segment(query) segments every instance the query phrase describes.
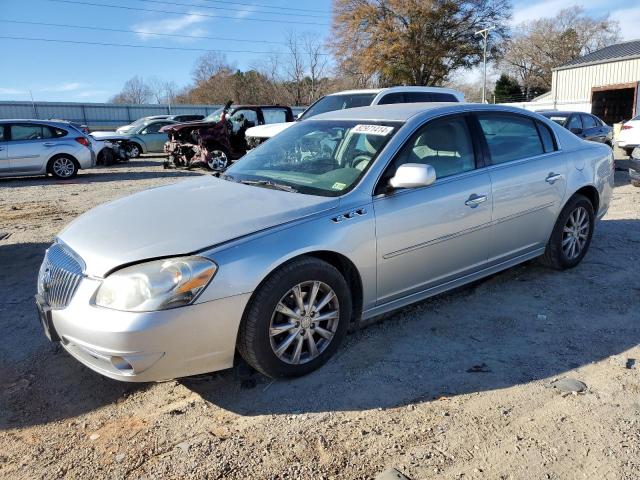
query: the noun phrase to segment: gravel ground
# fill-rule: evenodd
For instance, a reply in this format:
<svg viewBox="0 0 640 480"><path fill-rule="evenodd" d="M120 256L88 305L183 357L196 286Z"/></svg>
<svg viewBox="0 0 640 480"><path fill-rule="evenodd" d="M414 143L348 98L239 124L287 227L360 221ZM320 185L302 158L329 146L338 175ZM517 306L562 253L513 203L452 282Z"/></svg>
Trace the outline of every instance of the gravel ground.
<svg viewBox="0 0 640 480"><path fill-rule="evenodd" d="M46 247L68 221L101 202L202 172L163 171L159 158L148 157L126 165L83 172L74 181L58 182L51 179L0 179L0 231L11 235L0 242L0 327L0 478L280 478L331 479L372 478L390 466L415 479L525 478L530 479L637 479L640 471L640 287L636 268L640 259L640 190L629 185L626 173L619 171L611 212L597 226L591 249L582 264L569 272L554 272L531 262L456 291L399 311L381 323L351 334L334 359L319 371L298 380L274 382L242 366L212 375L154 384L123 384L98 376L44 340L32 301L38 267ZM587 390L576 394L561 393L551 382L568 378L583 381Z"/></svg>

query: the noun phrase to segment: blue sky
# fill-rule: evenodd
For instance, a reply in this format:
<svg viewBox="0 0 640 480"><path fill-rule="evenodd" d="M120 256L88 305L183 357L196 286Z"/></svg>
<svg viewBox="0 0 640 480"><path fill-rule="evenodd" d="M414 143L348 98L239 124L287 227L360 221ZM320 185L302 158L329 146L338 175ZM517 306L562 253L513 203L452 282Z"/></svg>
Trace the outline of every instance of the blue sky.
<svg viewBox="0 0 640 480"><path fill-rule="evenodd" d="M328 38L331 7L331 0L229 0L225 3L211 0L0 0L0 36L29 37L108 43L122 43L153 46L169 46L190 49L200 48L225 51L229 61L244 69L260 61L261 53L232 53L232 49L265 52L283 50L283 45L258 43L258 39L281 43L289 30L302 35L308 33L323 39ZM135 75L173 81L183 87L190 82L192 66L203 52L161 50L38 42L0 38L3 68L0 77L0 100L29 100L29 89L36 100L82 101L105 101L122 87L123 82ZM620 21L624 39L638 38L637 27L640 23L640 3L633 1L615 5L609 0L583 0L579 3L594 15L608 14ZM558 0L515 0L514 5L514 23L553 14L567 4ZM161 37L142 34L7 23L1 20L78 25L143 32L157 32L178 35L221 37L225 40L207 40L179 37ZM127 7L117 8L83 5L89 3ZM236 38L250 42L236 42Z"/></svg>

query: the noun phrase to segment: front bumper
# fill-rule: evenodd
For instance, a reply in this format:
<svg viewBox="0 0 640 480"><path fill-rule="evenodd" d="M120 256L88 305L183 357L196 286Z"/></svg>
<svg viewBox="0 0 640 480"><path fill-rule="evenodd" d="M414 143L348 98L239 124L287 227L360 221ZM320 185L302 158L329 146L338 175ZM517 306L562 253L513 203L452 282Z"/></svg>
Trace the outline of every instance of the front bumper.
<svg viewBox="0 0 640 480"><path fill-rule="evenodd" d="M250 293L158 312L122 312L94 306L90 303L100 282L86 277L80 284L69 306L63 309L50 311L51 323L65 350L82 363L97 372L113 379L130 382L160 381L229 368L233 365L237 332L244 309L250 297Z"/></svg>

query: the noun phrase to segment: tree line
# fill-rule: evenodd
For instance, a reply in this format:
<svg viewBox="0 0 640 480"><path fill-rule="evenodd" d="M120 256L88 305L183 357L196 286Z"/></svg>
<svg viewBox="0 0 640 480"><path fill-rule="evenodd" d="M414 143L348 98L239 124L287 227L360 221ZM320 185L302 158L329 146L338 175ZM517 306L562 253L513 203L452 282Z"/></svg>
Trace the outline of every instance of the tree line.
<svg viewBox="0 0 640 480"><path fill-rule="evenodd" d="M307 105L326 93L351 88L382 87L396 85L448 86L462 90L470 101L479 101L481 88L480 80L471 83L460 80L466 72L482 63L483 41L474 33L492 25L487 51L492 70L498 75L492 98L495 102L526 101L550 90L553 68L620 40L619 24L605 16L597 18L587 15L582 7L573 7L562 10L556 16L529 21L509 28L513 8L509 0L335 0L330 42L322 42L314 36L289 33L285 39L285 51L273 53L255 61L249 69L242 70L219 53L209 52L199 58L193 68L191 85L180 89L172 82L134 77L126 82L121 92L110 100L115 103L203 103L220 104L232 99L235 103Z"/></svg>

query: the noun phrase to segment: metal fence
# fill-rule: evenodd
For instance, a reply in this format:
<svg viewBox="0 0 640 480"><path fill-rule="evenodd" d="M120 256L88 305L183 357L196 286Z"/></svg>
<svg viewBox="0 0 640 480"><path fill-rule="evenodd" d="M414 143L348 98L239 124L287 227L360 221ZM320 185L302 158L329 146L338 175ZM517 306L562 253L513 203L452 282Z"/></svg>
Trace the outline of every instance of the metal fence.
<svg viewBox="0 0 640 480"><path fill-rule="evenodd" d="M201 114L206 116L222 106L220 105L159 105L155 104L137 105L120 105L101 103L48 102L8 101L0 101L0 119L62 119L80 123L86 125L92 130L112 130L118 127L132 122L141 117L166 114Z"/></svg>

